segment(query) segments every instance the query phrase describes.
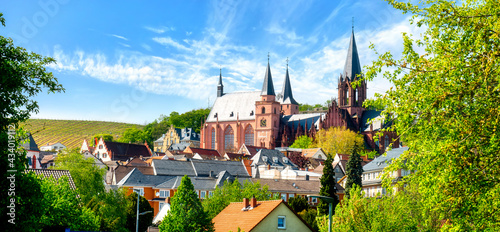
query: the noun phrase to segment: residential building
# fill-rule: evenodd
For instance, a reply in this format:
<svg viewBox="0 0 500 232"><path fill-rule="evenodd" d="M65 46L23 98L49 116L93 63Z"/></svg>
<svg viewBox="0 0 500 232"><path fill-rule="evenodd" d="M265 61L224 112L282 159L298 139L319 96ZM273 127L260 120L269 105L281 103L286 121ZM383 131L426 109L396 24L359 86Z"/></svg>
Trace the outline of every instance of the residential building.
<svg viewBox="0 0 500 232"><path fill-rule="evenodd" d="M252 161L251 165L252 169L252 177L257 178L264 178L281 179L281 173L286 167L290 167L294 169L298 169L297 166L293 163L278 150L260 149L251 159Z"/></svg>
<svg viewBox="0 0 500 232"><path fill-rule="evenodd" d="M168 150L175 150L179 146L183 146L188 145L188 147L193 147L197 148L200 147L200 135L193 130L195 129L189 128L182 128L184 129L175 128L172 124L168 131L159 138L154 142L154 152L165 152ZM174 144L178 144L181 143L183 144L179 145L170 148ZM181 150L183 150L187 147L185 147Z"/></svg>
<svg viewBox="0 0 500 232"><path fill-rule="evenodd" d="M59 142L56 143L47 143L45 146L41 146L40 149L42 151L60 151L67 148L67 147Z"/></svg>
<svg viewBox="0 0 500 232"><path fill-rule="evenodd" d="M391 160L397 158L406 151L408 150L408 147L400 147L402 148L397 148L387 151L386 155L382 155L374 159L374 160L363 166L364 171L362 177L362 181L363 189L366 197L374 197L379 194L383 195L386 194L386 189L382 187L382 182L381 175L385 168L390 164ZM390 173L394 183L400 180L405 176L411 173L407 170L402 169Z"/></svg>
<svg viewBox="0 0 500 232"><path fill-rule="evenodd" d="M197 148L187 147L184 151L184 153L192 154L192 159L205 160L225 160L224 157L221 156L217 150L207 149Z"/></svg>
<svg viewBox="0 0 500 232"><path fill-rule="evenodd" d="M97 158L102 160L105 163L109 161L127 161L131 158L136 157L151 157L152 153L147 143L143 143L145 145L128 143L124 143L105 141L101 138L100 138L92 154ZM86 140L84 140L81 150L81 152L89 151L91 149L88 145Z"/></svg>
<svg viewBox="0 0 500 232"><path fill-rule="evenodd" d="M232 202L213 219L214 227L216 232L239 231L239 229L246 232L259 231L295 231L299 232L314 231L300 216L298 216L284 200L258 201L254 198L250 199L244 199L243 202Z"/></svg>

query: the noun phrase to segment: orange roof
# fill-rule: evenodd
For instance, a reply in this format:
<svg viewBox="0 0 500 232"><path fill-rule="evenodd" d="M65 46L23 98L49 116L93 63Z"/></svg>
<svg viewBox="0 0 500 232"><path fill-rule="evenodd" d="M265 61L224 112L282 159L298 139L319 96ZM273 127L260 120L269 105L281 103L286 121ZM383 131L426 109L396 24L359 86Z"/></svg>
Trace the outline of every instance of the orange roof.
<svg viewBox="0 0 500 232"><path fill-rule="evenodd" d="M238 231L238 227L241 228L241 231L250 232L254 228L264 219L276 208L284 201L282 200L273 200L269 201L257 201L257 206L250 210L246 211L242 211L243 206L243 202L235 202L231 203L213 219L215 231Z"/></svg>

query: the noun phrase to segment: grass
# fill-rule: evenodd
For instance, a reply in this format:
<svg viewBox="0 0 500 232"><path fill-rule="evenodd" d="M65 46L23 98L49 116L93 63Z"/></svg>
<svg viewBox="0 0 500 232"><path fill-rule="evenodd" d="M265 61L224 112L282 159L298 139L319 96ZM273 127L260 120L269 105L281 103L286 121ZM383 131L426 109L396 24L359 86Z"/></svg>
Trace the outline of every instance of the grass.
<svg viewBox="0 0 500 232"><path fill-rule="evenodd" d="M68 148L80 148L84 139L90 140L95 134L112 134L114 140L118 139L126 129L135 126L141 130L144 126L141 125L115 122L95 121L71 120L32 119L28 119L26 123L23 124L25 130L32 133L33 138L39 147L46 145L48 143L53 143L60 142Z"/></svg>

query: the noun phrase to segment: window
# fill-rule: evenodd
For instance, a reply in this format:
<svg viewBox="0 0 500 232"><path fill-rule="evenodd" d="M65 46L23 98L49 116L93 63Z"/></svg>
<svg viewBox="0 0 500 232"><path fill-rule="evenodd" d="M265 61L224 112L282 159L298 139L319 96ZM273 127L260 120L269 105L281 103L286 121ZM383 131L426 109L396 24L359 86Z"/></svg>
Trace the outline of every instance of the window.
<svg viewBox="0 0 500 232"><path fill-rule="evenodd" d="M271 157L273 158L273 162L276 163L278 163L278 157Z"/></svg>
<svg viewBox="0 0 500 232"><path fill-rule="evenodd" d="M388 135L385 135L385 148L387 149L389 146L389 139Z"/></svg>
<svg viewBox="0 0 500 232"><path fill-rule="evenodd" d="M225 149L228 150L233 149L234 147L234 132L231 126L228 126L225 131Z"/></svg>
<svg viewBox="0 0 500 232"><path fill-rule="evenodd" d="M107 158L107 153L103 153L103 158Z"/></svg>
<svg viewBox="0 0 500 232"><path fill-rule="evenodd" d="M161 210L165 203L164 202L160 202L159 205L159 210Z"/></svg>
<svg viewBox="0 0 500 232"><path fill-rule="evenodd" d="M262 114L265 114L265 107L262 107Z"/></svg>
<svg viewBox="0 0 500 232"><path fill-rule="evenodd" d="M245 130L245 145L249 145L253 146L254 144L254 131L251 125L248 125Z"/></svg>
<svg viewBox="0 0 500 232"><path fill-rule="evenodd" d="M286 157L281 158L283 159L283 163L288 163L288 158Z"/></svg>
<svg viewBox="0 0 500 232"><path fill-rule="evenodd" d="M312 197L311 201L312 199L312 203L317 203L317 198L316 197Z"/></svg>
<svg viewBox="0 0 500 232"><path fill-rule="evenodd" d="M103 149L103 145L99 145L99 149Z"/></svg>
<svg viewBox="0 0 500 232"><path fill-rule="evenodd" d="M276 108L274 108L274 114L276 114Z"/></svg>
<svg viewBox="0 0 500 232"><path fill-rule="evenodd" d="M200 194L199 191L195 190L194 190L196 193L198 197L199 198L200 198Z"/></svg>
<svg viewBox="0 0 500 232"><path fill-rule="evenodd" d="M161 198L170 197L170 191L166 190L160 190L159 193L159 195Z"/></svg>
<svg viewBox="0 0 500 232"><path fill-rule="evenodd" d="M213 192L211 191L210 190L208 194L209 198L213 196Z"/></svg>
<svg viewBox="0 0 500 232"><path fill-rule="evenodd" d="M205 199L206 197L206 191L200 191L200 197L201 199Z"/></svg>
<svg viewBox="0 0 500 232"><path fill-rule="evenodd" d="M140 196L144 196L144 189L140 188L141 189L137 188L138 189L134 188L134 192L139 192L139 193Z"/></svg>
<svg viewBox="0 0 500 232"><path fill-rule="evenodd" d="M212 128L211 133L211 148L215 150L216 149L215 146L215 140L216 142L215 134L215 130L216 129Z"/></svg>
<svg viewBox="0 0 500 232"><path fill-rule="evenodd" d="M291 193L293 194L289 194L289 198L295 197L295 194Z"/></svg>
<svg viewBox="0 0 500 232"><path fill-rule="evenodd" d="M278 216L278 229L286 229L286 216Z"/></svg>
<svg viewBox="0 0 500 232"><path fill-rule="evenodd" d="M282 193L281 195L281 199L285 201L286 203L287 199L287 194L286 193Z"/></svg>

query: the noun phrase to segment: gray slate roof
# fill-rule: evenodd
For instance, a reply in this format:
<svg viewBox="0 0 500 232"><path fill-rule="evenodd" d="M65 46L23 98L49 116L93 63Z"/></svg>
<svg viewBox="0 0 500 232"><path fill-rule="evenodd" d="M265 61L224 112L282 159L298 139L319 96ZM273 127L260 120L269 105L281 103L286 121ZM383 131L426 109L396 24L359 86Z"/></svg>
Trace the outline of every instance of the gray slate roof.
<svg viewBox="0 0 500 232"><path fill-rule="evenodd" d="M184 151L188 146L189 148L190 143L188 142L182 142L178 143L173 143L168 149L168 150L173 151Z"/></svg>
<svg viewBox="0 0 500 232"><path fill-rule="evenodd" d="M265 78L263 84L262 90L260 95L275 95L274 87L272 79L271 71L269 61L266 69Z"/></svg>
<svg viewBox="0 0 500 232"><path fill-rule="evenodd" d="M297 101L293 98L293 95L290 80L289 75L288 68L287 66L285 78L282 91L280 95L278 97L278 101L282 104L294 104L298 105Z"/></svg>
<svg viewBox="0 0 500 232"><path fill-rule="evenodd" d="M354 31L352 31L350 39L350 42L347 56L343 74L344 78L348 78L351 83L355 79L357 74L361 74L362 72L356 44L354 35Z"/></svg>
<svg viewBox="0 0 500 232"><path fill-rule="evenodd" d="M265 149L261 149L256 155L252 157L253 162L252 162L251 166L261 165L265 165L278 166L285 167L289 166L293 168L291 169L296 169L297 166L285 157L280 151L276 150Z"/></svg>
<svg viewBox="0 0 500 232"><path fill-rule="evenodd" d="M304 128L307 121L307 129L311 129L311 124L314 124L318 129L319 125L319 120L324 117L324 114L320 113L312 113L308 114L299 114L283 116L282 118L282 122L283 122L289 126L295 128L297 128L299 124Z"/></svg>
<svg viewBox="0 0 500 232"><path fill-rule="evenodd" d="M218 121L236 121L237 117L240 120L255 120L255 102L260 100L261 91L254 91L252 92L241 92L227 93L222 96L217 98L206 121L209 122L216 122L218 117Z"/></svg>
<svg viewBox="0 0 500 232"><path fill-rule="evenodd" d="M186 161L168 160L153 160L152 163L152 167L154 168L156 176L157 175L164 175L175 176L179 175L181 176L185 175L192 176L196 176L196 174L191 163L191 162Z"/></svg>
<svg viewBox="0 0 500 232"><path fill-rule="evenodd" d="M155 170L156 175L182 176L186 175L190 176L207 177L211 175L211 171L213 176L221 172L226 171L230 173L231 175L239 177L250 177L245 167L242 162L238 161L229 161L207 160L192 160L188 161L166 160L161 160L153 160L152 165Z"/></svg>
<svg viewBox="0 0 500 232"><path fill-rule="evenodd" d="M386 155L382 155L374 159L374 160L367 164L363 166L364 173L365 172L369 172L373 171L382 170L390 164L391 160L397 158L404 152L408 150L408 147L403 147L399 148L395 148L387 152Z"/></svg>
<svg viewBox="0 0 500 232"><path fill-rule="evenodd" d="M34 139L31 134L30 132L28 139L24 141L25 142L21 145L27 150L32 151L40 151Z"/></svg>

